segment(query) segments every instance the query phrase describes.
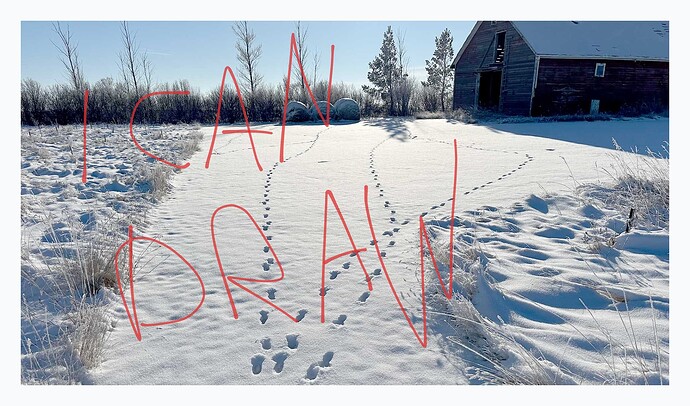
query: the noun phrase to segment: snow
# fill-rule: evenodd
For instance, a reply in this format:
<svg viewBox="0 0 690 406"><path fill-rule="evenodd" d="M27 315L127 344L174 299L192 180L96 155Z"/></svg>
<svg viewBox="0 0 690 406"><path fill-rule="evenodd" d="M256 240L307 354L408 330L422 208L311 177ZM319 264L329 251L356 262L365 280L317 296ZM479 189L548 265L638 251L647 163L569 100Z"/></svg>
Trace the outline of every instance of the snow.
<svg viewBox="0 0 690 406"><path fill-rule="evenodd" d="M22 382L42 382L61 383L88 382L78 362L73 362L72 350L66 339L73 332L70 321L74 316L69 297L72 288L65 279L75 277L61 273L67 269L73 272L73 260L89 262L89 252L102 252L105 265L119 243L118 238L126 238L127 224L143 226L147 223L146 213L164 194L166 190L151 188L157 180L154 175L167 175L166 169L153 167L152 161L136 148L130 138L128 126L90 125L87 130L87 182L82 184L82 126L22 127L21 159L22 359ZM174 161L179 161L193 151L192 145L199 140L198 127L182 125L178 126L136 126L137 137L144 147ZM101 291L99 301L105 303L116 296ZM85 298L89 304L95 298Z"/></svg>
<svg viewBox="0 0 690 406"><path fill-rule="evenodd" d="M514 21L513 24L539 56L602 58L600 59L614 58L643 60L654 60L669 61L669 26L668 21Z"/></svg>
<svg viewBox="0 0 690 406"><path fill-rule="evenodd" d="M669 274L668 229L640 230L618 237L625 215L577 185L589 183L606 184L610 179L600 170L619 158L634 159L634 154L617 151L603 142L614 137L623 146L668 140L668 119L598 122L519 124L479 126L432 120L387 119L340 125L293 125L286 128L285 163L278 163L280 125L253 126L273 133L253 137L264 171L258 172L246 134L219 137L208 169L203 168L213 128L203 128L202 149L189 160L191 166L173 176L173 192L148 212L145 223L135 224L134 235L154 237L175 248L198 271L207 295L197 314L179 323L142 328L142 340L137 342L121 302L110 310L115 323L101 365L89 372L95 384L454 384L526 381L558 383L668 383ZM144 266L135 273L138 317L143 324L176 319L191 312L202 298L199 280L179 259L164 250L146 251L143 242L133 245ZM429 312L429 346L421 348L396 302L376 256L366 216L363 189L368 184L372 224L389 275L418 332L422 332L418 220L423 214L438 261L448 257L454 138L458 143L458 182L454 245L457 262L454 300L439 299L439 286L428 256L426 280ZM325 323L320 322L321 264L325 190L332 191L357 247L368 249L360 254L374 288L370 292L356 256L343 256L325 266ZM213 211L225 204L241 205L254 217L276 253L277 261L244 213L236 209L223 209L215 219L215 236L225 273L237 277L268 279L280 277L279 260L286 276L274 283L245 282L246 286L300 320L298 324L267 304L230 284L239 316L234 319L215 256L209 228ZM328 207L327 257L352 249L333 205ZM653 364L661 359L661 374ZM503 366L500 372L488 360Z"/></svg>

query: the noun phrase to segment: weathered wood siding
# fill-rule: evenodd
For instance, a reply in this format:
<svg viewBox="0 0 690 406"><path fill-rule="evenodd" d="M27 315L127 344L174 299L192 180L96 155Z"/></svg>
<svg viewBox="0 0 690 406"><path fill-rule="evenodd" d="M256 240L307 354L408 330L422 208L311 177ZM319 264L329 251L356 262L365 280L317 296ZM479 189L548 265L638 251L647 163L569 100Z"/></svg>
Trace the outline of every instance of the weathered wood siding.
<svg viewBox="0 0 690 406"><path fill-rule="evenodd" d="M542 57L539 63L538 79L532 106L532 115L583 114L589 113L592 99L600 100L599 111L607 113L659 111L668 108L669 100L669 62L661 62L594 59L549 59ZM606 63L605 73L604 77L594 77L596 63Z"/></svg>
<svg viewBox="0 0 690 406"><path fill-rule="evenodd" d="M460 108L473 109L475 104L479 72L489 70L502 70L502 81L499 111L507 114L528 115L530 111L530 105L535 64L535 56L527 44L511 23L506 21L496 21L493 25L489 20L481 23L476 33L459 59L455 67L453 102L453 108ZM506 52L503 64L494 64L495 33L506 31Z"/></svg>

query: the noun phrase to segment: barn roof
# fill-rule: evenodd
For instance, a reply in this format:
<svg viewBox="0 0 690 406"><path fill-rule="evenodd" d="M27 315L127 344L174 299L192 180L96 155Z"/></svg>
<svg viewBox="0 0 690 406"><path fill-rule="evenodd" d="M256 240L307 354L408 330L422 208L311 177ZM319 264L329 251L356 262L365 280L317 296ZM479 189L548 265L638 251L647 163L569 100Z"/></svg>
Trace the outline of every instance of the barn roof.
<svg viewBox="0 0 690 406"><path fill-rule="evenodd" d="M669 24L665 21L510 21L538 56L564 58L587 58L620 59L669 61ZM476 32L482 22L478 22L453 62L454 66Z"/></svg>
<svg viewBox="0 0 690 406"><path fill-rule="evenodd" d="M669 60L669 22L629 21L514 21L512 23L534 50L537 55L544 56L559 56L603 58Z"/></svg>

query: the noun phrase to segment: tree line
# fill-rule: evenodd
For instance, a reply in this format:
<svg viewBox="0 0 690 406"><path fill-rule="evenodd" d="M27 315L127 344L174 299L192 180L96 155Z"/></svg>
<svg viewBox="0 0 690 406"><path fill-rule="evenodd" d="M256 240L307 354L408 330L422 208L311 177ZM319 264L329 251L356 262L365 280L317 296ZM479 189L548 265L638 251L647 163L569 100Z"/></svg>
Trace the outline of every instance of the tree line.
<svg viewBox="0 0 690 406"><path fill-rule="evenodd" d="M55 22L53 28L57 41L53 42L58 52L68 80L64 83L44 86L32 79L23 79L21 85L21 124L27 125L80 123L83 119L84 91L89 89L88 108L89 121L120 124L129 122L132 108L140 97L154 91L188 91L188 95L162 95L146 99L137 110L136 121L151 123L191 123L210 124L215 122L218 105L220 86L205 93L191 86L187 80L180 80L170 83L153 84L153 67L146 52L141 50L136 35L124 21L120 27L122 48L118 55L119 78L103 78L92 84L85 81L77 46L68 27ZM407 116L418 111L445 111L449 109L452 95L452 70L450 66L454 57L451 32L446 28L435 40L436 48L431 58L426 61L427 81L417 82L408 73L409 62L403 33L394 34L390 25L384 34L380 51L370 63L367 78L371 84L358 87L340 82L332 84L331 101L346 97L357 100L363 117L386 116ZM259 69L262 51L254 33L246 21L234 23L233 30L236 37L235 49L238 62L237 75L242 95L250 120L266 122L279 121L282 117L287 75L277 86L265 84ZM299 21L295 27L297 54L302 62L306 79L302 75L297 64L293 63L293 78L288 99L312 104L306 88L308 81L316 100L327 100L328 81L318 77L320 55L307 48L308 30ZM237 94L232 83L224 87L219 122L230 123L244 120Z"/></svg>

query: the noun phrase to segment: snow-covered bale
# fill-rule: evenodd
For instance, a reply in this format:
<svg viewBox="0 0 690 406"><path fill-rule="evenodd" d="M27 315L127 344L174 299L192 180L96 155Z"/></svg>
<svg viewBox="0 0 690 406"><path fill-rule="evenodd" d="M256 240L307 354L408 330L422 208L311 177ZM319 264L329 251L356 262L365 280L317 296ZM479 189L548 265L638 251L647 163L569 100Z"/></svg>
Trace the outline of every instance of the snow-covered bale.
<svg viewBox="0 0 690 406"><path fill-rule="evenodd" d="M297 101L290 101L287 106L286 121L291 122L302 122L310 120L310 112L308 108L304 103Z"/></svg>
<svg viewBox="0 0 690 406"><path fill-rule="evenodd" d="M328 101L318 101L317 104L322 116L325 118L327 113L327 109L329 105ZM313 121L321 121L321 117L316 109L315 105L312 105L309 110L310 116ZM335 110L334 105L330 104L330 119L333 119L335 115Z"/></svg>
<svg viewBox="0 0 690 406"><path fill-rule="evenodd" d="M360 118L360 108L357 102L350 98L342 98L335 102L336 119L341 120L353 120L358 121Z"/></svg>

